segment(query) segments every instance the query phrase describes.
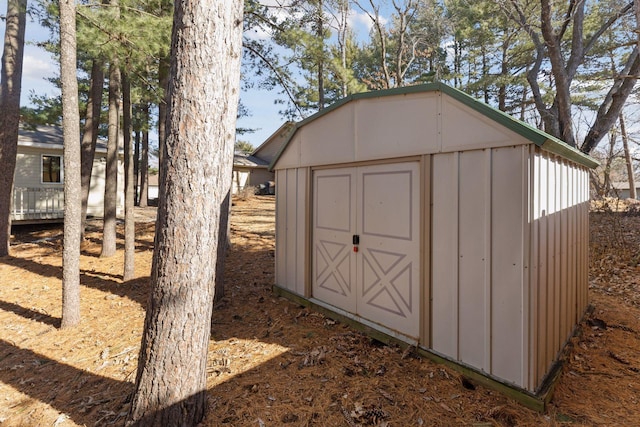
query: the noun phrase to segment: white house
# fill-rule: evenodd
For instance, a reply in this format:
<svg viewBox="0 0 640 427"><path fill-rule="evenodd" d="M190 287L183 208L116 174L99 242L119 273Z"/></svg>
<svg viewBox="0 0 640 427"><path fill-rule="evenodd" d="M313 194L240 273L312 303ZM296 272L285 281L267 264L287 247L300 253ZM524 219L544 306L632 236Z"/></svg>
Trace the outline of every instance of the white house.
<svg viewBox="0 0 640 427"><path fill-rule="evenodd" d="M275 176L274 172L269 170L270 163L274 160L283 144L285 143L289 134L295 127L294 122L286 122L281 126L250 154L235 153L234 157L232 191L232 195L248 186L255 187L271 182L275 181ZM274 188L270 187L266 191L271 194Z"/></svg>
<svg viewBox="0 0 640 427"><path fill-rule="evenodd" d="M14 194L12 212L12 223L27 223L59 221L63 218L64 202L63 184L64 180L63 153L63 137L61 128L52 126L38 126L36 130L21 128L19 132L18 147L16 166L14 178ZM102 216L103 212L104 187L106 163L106 147L104 143L98 142L93 166L88 203L87 214L91 216ZM118 167L118 211L122 212L124 204L124 176L123 159L120 157Z"/></svg>
<svg viewBox="0 0 640 427"><path fill-rule="evenodd" d="M531 407L543 407L559 356L588 306L588 249L589 171L597 162L553 137L492 108L455 89L440 83L353 95L297 124L271 166L276 173L276 292L350 322L380 336L414 345L423 353L451 365L482 382L502 390L515 391L519 399Z"/></svg>

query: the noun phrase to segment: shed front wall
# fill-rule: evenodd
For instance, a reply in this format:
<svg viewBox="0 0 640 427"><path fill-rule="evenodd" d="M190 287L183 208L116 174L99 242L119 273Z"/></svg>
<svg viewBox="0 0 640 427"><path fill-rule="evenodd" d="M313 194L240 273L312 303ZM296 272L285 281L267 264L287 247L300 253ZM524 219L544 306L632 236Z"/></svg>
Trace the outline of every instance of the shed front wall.
<svg viewBox="0 0 640 427"><path fill-rule="evenodd" d="M432 331L431 349L450 359L461 362L524 388L528 388L526 382L528 341L526 328L527 308L525 301L529 279L524 273L528 237L526 233L529 151L527 145L432 155L432 239L431 243Z"/></svg>
<svg viewBox="0 0 640 427"><path fill-rule="evenodd" d="M306 288L308 273L308 252L309 248L308 229L308 196L309 170L306 167L276 171L276 255L275 284L299 295L306 297L310 296Z"/></svg>

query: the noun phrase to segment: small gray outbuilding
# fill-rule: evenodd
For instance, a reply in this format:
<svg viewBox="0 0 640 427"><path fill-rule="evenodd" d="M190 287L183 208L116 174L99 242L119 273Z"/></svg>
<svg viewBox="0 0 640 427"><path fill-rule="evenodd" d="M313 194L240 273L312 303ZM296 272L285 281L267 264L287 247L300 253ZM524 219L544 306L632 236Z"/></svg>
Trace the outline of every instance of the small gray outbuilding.
<svg viewBox="0 0 640 427"><path fill-rule="evenodd" d="M451 87L440 83L352 95L296 125L271 167L276 173L276 292L312 304L412 345L482 376L535 397L540 394L565 344L588 307L588 251L589 171L598 162L557 139L492 108Z"/></svg>

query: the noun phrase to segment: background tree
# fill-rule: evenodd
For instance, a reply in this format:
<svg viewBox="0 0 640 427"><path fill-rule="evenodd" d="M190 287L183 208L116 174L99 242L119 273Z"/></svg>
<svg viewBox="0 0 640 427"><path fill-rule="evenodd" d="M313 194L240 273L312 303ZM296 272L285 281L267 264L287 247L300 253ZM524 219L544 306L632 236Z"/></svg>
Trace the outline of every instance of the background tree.
<svg viewBox="0 0 640 427"><path fill-rule="evenodd" d="M60 0L59 4L60 16L60 70L62 90L64 158L64 219L63 268L62 328L76 326L80 321L80 255L82 202L81 187L81 164L80 119L78 103L78 89L76 63L76 15L75 0Z"/></svg>
<svg viewBox="0 0 640 427"><path fill-rule="evenodd" d="M87 100L86 111L81 144L81 172L82 212L81 216L82 222L81 230L84 235L87 212L88 200L90 189L92 170L97 142L99 134L99 130L101 110L104 79L103 63L98 60L93 60L91 68L90 87Z"/></svg>
<svg viewBox="0 0 640 427"><path fill-rule="evenodd" d="M132 132L131 86L128 74L127 67L124 67L122 75L123 103L124 156L125 182L125 249L123 273L123 280L126 281L133 279L135 275L135 229L134 206L135 193L134 189L135 183L134 178Z"/></svg>
<svg viewBox="0 0 640 427"><path fill-rule="evenodd" d="M11 212L14 176L17 154L20 108L20 102L23 58L24 52L24 39L26 24L26 14L27 0L7 0L7 9L6 22L0 81L0 143L0 195L0 256L7 256L9 252L11 225Z"/></svg>
<svg viewBox="0 0 640 427"><path fill-rule="evenodd" d="M184 0L176 1L171 56L171 83L169 94L166 153L161 163L160 195L151 282L152 286L139 358L135 392L128 419L130 425L196 425L204 416L206 384L206 363L216 275L216 263L212 262L219 254L219 243L221 206L230 193L235 121L238 102L242 23L242 3L238 0L221 3Z"/></svg>
<svg viewBox="0 0 640 427"><path fill-rule="evenodd" d="M573 146L579 146L585 152L591 152L612 127L634 86L640 70L640 61L637 45L628 43L635 28L626 24L633 17L632 3L621 4L616 0L596 2L573 1L557 2L542 0L538 3L517 0L501 1L504 11L530 38L534 46L535 55L534 60L526 75L537 110L546 131ZM614 44L607 46L608 50L616 52L616 76L606 85L601 85L595 96L598 100L595 117L580 145L576 139L573 116L575 96L579 90L574 82L579 76L579 71L588 71L592 77L597 67L609 71L610 64L599 61L587 61L598 48L603 49L602 43L610 39ZM611 32L627 35L622 37L602 37Z"/></svg>

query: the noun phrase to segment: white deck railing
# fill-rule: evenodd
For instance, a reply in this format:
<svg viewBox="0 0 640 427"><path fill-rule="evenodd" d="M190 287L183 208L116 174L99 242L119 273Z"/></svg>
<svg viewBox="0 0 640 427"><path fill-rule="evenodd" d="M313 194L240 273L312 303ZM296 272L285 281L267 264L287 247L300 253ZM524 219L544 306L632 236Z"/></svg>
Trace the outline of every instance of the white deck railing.
<svg viewBox="0 0 640 427"><path fill-rule="evenodd" d="M64 193L63 188L25 188L15 187L14 192L12 215L12 221L26 221L43 220L60 219L64 217Z"/></svg>

